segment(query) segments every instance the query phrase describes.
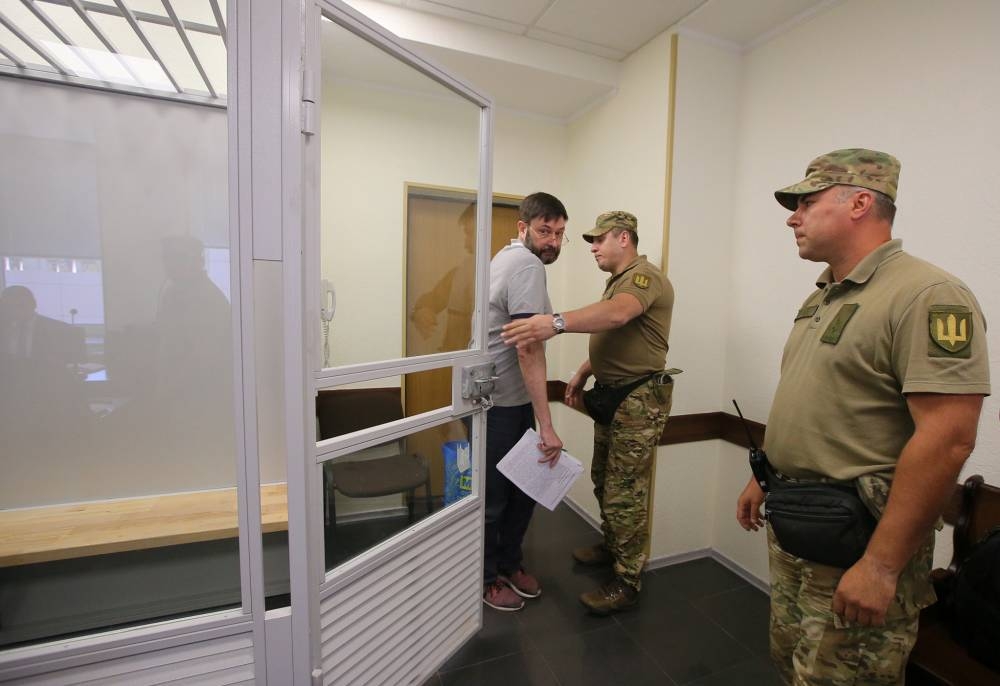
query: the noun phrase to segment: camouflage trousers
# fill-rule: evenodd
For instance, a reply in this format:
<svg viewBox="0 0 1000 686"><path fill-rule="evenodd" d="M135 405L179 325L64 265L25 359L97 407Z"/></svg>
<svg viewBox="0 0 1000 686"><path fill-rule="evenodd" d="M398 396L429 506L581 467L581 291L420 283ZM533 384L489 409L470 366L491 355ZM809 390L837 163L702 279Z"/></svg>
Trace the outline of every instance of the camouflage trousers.
<svg viewBox="0 0 1000 686"><path fill-rule="evenodd" d="M594 447L591 474L596 498L600 507L605 545L614 558L614 573L624 581L639 590L641 572L645 563L648 534L648 513L651 469L657 446L671 408L673 382L666 376L664 384L651 380L632 391L619 406L610 425L594 424Z"/></svg>
<svg viewBox="0 0 1000 686"><path fill-rule="evenodd" d="M925 587L932 564L934 536L930 535L900 576L895 597L888 609L885 626L864 627L847 624L831 611L833 595L845 570L810 562L791 555L782 549L768 526L767 530L771 583L770 642L771 656L786 683L796 686L867 686L903 684L908 656L916 640L920 607L928 603Z"/></svg>

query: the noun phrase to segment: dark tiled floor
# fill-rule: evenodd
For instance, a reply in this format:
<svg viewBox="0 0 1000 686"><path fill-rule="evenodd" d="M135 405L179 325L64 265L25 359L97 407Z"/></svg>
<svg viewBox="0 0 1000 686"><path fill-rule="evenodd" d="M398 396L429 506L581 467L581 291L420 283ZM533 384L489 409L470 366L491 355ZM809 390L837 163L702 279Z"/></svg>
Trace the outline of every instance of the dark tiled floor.
<svg viewBox="0 0 1000 686"><path fill-rule="evenodd" d="M525 546L525 566L540 579L544 594L517 613L503 613L484 607L484 627L425 686L515 685L520 686L642 686L654 684L712 686L776 686L781 683L767 658L768 601L766 595L712 559L705 558L646 573L639 609L602 619L587 614L577 595L601 584L606 573L576 566L569 555L572 547L596 543L600 536L571 509L561 505L554 513L537 507Z"/></svg>

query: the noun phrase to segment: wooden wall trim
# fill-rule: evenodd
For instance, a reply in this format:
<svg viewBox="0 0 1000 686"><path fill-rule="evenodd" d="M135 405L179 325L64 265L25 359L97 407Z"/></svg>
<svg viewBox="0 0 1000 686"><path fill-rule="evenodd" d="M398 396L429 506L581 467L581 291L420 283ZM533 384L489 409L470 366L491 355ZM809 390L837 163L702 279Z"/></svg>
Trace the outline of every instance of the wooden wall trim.
<svg viewBox="0 0 1000 686"><path fill-rule="evenodd" d="M709 440L720 439L744 448L750 447L746 432L738 416L721 411L705 413L696 413L670 416L658 445L669 445ZM547 381L548 398L550 402L563 402L565 392L566 382L558 381ZM765 425L751 420L747 420L752 438L759 448L763 443Z"/></svg>

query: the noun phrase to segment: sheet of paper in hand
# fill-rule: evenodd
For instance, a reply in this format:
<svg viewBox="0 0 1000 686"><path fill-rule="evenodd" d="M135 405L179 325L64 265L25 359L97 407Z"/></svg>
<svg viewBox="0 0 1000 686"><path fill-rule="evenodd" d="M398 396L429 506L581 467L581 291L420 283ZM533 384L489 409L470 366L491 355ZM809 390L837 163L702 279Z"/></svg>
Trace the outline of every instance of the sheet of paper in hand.
<svg viewBox="0 0 1000 686"><path fill-rule="evenodd" d="M498 463L498 470L534 500L548 509L553 510L561 501L573 483L583 471L581 462L564 451L554 466L537 461L544 455L538 447L541 440L539 433L529 428L519 441Z"/></svg>

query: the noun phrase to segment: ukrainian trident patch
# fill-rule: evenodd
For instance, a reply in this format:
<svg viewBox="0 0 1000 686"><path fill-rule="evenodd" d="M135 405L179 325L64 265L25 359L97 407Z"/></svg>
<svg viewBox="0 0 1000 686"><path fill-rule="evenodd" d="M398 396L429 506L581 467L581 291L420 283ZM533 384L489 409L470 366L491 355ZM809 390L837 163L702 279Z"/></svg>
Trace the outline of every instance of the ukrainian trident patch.
<svg viewBox="0 0 1000 686"><path fill-rule="evenodd" d="M650 284L650 278L645 275L637 273L633 275L632 280L633 284L637 287L641 289L648 289Z"/></svg>
<svg viewBox="0 0 1000 686"><path fill-rule="evenodd" d="M973 321L971 309L964 306L936 305L929 308L929 329L930 339L933 345L929 346L928 354L932 357L957 357L966 358L970 357L971 350L969 346L973 337Z"/></svg>

